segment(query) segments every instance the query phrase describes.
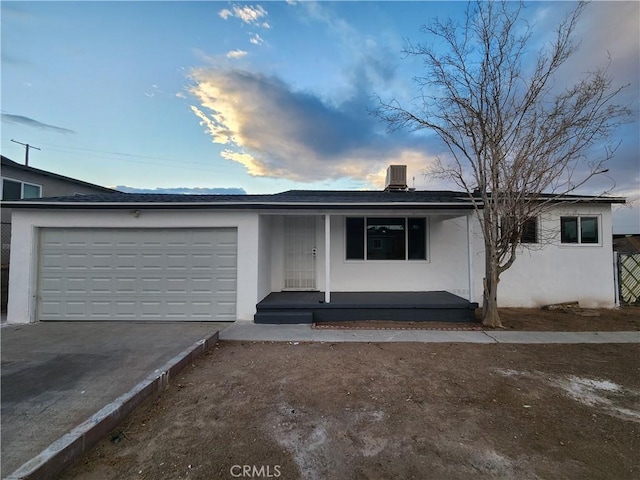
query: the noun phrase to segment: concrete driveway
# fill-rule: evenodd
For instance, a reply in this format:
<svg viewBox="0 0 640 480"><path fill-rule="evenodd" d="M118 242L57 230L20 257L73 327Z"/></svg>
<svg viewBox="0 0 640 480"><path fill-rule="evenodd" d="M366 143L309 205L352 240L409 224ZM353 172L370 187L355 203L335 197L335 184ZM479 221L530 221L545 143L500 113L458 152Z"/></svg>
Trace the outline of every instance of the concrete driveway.
<svg viewBox="0 0 640 480"><path fill-rule="evenodd" d="M104 435L134 407L147 397L167 384L168 378L217 341L217 335L228 323L193 323L51 322L23 325L3 325L1 331L1 472L2 478L10 477L19 469L18 478L28 472L38 472L33 477L44 478L57 475L55 470L96 438Z"/></svg>

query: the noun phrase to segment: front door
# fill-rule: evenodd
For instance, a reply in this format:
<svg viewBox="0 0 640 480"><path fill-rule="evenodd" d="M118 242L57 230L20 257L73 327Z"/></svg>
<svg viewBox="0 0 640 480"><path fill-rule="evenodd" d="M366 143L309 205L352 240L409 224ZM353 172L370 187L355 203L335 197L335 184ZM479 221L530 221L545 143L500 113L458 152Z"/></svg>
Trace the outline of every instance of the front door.
<svg viewBox="0 0 640 480"><path fill-rule="evenodd" d="M316 290L316 219L312 216L286 216L285 220L284 271L284 290Z"/></svg>

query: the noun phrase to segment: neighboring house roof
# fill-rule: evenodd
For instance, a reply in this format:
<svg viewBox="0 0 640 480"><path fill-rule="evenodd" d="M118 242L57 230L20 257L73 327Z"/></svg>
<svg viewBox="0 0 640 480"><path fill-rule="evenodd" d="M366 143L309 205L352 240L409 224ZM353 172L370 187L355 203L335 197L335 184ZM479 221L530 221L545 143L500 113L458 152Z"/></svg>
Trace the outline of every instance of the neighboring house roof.
<svg viewBox="0 0 640 480"><path fill-rule="evenodd" d="M613 244L613 250L622 253L640 253L640 235L614 235Z"/></svg>
<svg viewBox="0 0 640 480"><path fill-rule="evenodd" d="M246 195L191 195L114 193L107 195L91 195L45 198L3 202L4 206L28 208L94 208L98 209L131 208L248 208L268 209L289 207L303 209L321 208L338 209L370 208L375 207L408 209L412 208L473 209L474 205L467 193L450 191L403 191L399 192L373 191L338 191L292 190L276 194ZM564 196L558 201L577 203L623 203L625 198L582 196ZM541 199L554 197L541 194Z"/></svg>
<svg viewBox="0 0 640 480"><path fill-rule="evenodd" d="M69 177L50 172L18 163L4 156L0 155L2 167L10 167L22 171L40 175L77 184L86 187L113 193L118 191L109 188L87 182Z"/></svg>

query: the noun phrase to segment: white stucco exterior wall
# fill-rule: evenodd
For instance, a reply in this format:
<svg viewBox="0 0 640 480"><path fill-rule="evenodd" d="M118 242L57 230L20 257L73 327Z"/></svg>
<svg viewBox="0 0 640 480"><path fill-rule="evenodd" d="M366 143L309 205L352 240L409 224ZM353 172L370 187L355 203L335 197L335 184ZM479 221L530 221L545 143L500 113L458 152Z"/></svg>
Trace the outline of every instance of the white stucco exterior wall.
<svg viewBox="0 0 640 480"><path fill-rule="evenodd" d="M428 261L363 261L345 260L346 245L345 218L349 216L391 216L388 211L372 211L365 213L356 211L344 214L328 213L331 217L330 260L331 291L403 291L446 290L467 298L469 285L466 222L466 217L455 214L429 216L423 211L404 212L398 216L419 216L428 217ZM271 291L277 292L282 290L284 283L284 214L263 214L270 226L270 246L261 245L260 250L270 249L270 269ZM308 214L316 219L316 277L318 290L324 291L326 287L325 268L325 225L324 216L328 212L314 212ZM261 264L267 264L261 260Z"/></svg>
<svg viewBox="0 0 640 480"><path fill-rule="evenodd" d="M274 216L259 215L259 219L258 260L259 258L258 271L257 303L269 294L272 290L271 280L272 258L272 240L273 230L272 225Z"/></svg>
<svg viewBox="0 0 640 480"><path fill-rule="evenodd" d="M238 320L252 320L258 299L259 243L259 224L257 212L233 212L193 210L141 210L138 218L131 215L130 210L17 210L13 211L11 262L7 319L8 323L27 323L36 321L36 303L38 244L39 228L49 227L90 228L202 228L228 227L237 228L238 253L237 258L237 299L236 314Z"/></svg>
<svg viewBox="0 0 640 480"><path fill-rule="evenodd" d="M284 285L284 219L282 215L271 216L271 239L270 252L271 258L270 281L270 291L274 292L278 292L282 290Z"/></svg>
<svg viewBox="0 0 640 480"><path fill-rule="evenodd" d="M541 242L528 248L523 246L519 247L515 264L501 275L498 293L498 305L504 307L540 307L547 304L576 301L586 308L611 308L615 306L615 294L612 237L612 225L611 208L609 204L571 204L558 206L539 218L538 231ZM561 244L560 239L560 216L597 216L599 223L599 244ZM482 281L484 274L484 247L477 218L474 218L474 273L475 298L481 305L482 297Z"/></svg>
<svg viewBox="0 0 640 480"><path fill-rule="evenodd" d="M8 319L9 323L24 323L36 321L36 301L38 245L39 227L118 228L197 228L232 227L238 230L237 285L237 319L252 321L256 304L270 292L282 291L284 283L284 215L299 214L295 211L263 213L248 211L192 210L142 210L139 217L132 216L129 210L15 210L13 219ZM611 209L609 204L574 204L560 206L540 219L539 232L545 241L532 249L520 248L516 262L501 278L498 300L500 306L537 307L546 304L578 300L584 307L613 307L615 300L614 290ZM332 291L409 291L444 290L469 299L468 238L471 238L473 301L481 302L484 271L484 248L478 221L474 214L471 218L471 236L467 231L467 216L469 212L436 212L414 211L398 212L398 216L428 216L428 261L354 261L345 259L345 216L391 216L390 211L365 211L331 213L330 266ZM598 217L600 241L597 245L568 245L560 243L559 231L561 215ZM316 217L317 256L316 261L318 290L325 290L324 216L327 212L315 211L306 213Z"/></svg>

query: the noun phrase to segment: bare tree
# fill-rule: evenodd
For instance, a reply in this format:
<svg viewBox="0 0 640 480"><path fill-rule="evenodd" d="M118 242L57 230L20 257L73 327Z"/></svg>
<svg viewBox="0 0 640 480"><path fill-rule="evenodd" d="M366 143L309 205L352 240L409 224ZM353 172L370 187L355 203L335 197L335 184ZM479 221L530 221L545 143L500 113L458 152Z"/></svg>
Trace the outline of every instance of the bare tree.
<svg viewBox="0 0 640 480"><path fill-rule="evenodd" d="M630 114L627 108L612 103L612 99L625 87L614 88L606 67L597 69L563 89L557 88L558 70L578 48L571 37L586 4L580 3L556 28L553 40L539 51L533 61L527 62L527 48L532 36L532 28L521 19L523 4L478 1L468 5L464 23L436 20L422 28L432 42L440 42L439 46L407 44L405 54L423 58L426 71L425 76L416 78L421 95L406 108L396 100L387 101L380 99L376 114L388 123L390 130L404 128L432 130L447 147L446 159L439 159L434 172L455 182L468 193L480 221L485 250L485 273L483 295L483 325L501 327L497 306L497 294L500 275L514 263L525 225L560 198L574 191L595 175L602 172L615 150L608 141L609 134ZM598 158L590 157L596 145L604 151Z"/></svg>

